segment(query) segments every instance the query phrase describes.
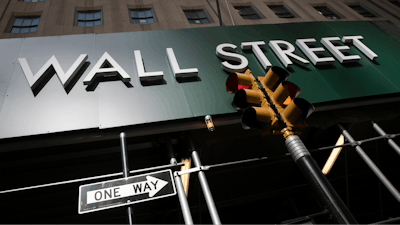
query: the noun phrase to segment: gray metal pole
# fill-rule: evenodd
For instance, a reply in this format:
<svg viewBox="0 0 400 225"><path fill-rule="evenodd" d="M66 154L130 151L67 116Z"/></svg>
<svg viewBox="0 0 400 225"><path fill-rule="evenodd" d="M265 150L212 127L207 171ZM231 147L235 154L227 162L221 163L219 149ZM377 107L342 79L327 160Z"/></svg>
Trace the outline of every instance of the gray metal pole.
<svg viewBox="0 0 400 225"><path fill-rule="evenodd" d="M185 193L183 186L183 184L180 176L179 176L176 171L174 174L176 187L177 188L178 196L180 203L182 211L183 216L184 218L185 224L190 225L194 224L192 218L190 210Z"/></svg>
<svg viewBox="0 0 400 225"><path fill-rule="evenodd" d="M388 140L389 145L400 155L400 148L390 137ZM373 127L381 136L387 135L386 134L376 123L372 121Z"/></svg>
<svg viewBox="0 0 400 225"><path fill-rule="evenodd" d="M210 214L213 224L221 224L221 223L215 204L205 175L203 171L200 170L198 173L199 180L201 185ZM192 152L192 158L194 162L195 167L201 167L202 165L199 157L197 152L194 149Z"/></svg>
<svg viewBox="0 0 400 225"><path fill-rule="evenodd" d="M285 143L287 148L293 159L298 166L304 176L307 180L314 193L315 193L320 203L326 208L327 208L333 221L338 224L357 224L357 222L353 216L329 182L326 177L322 174L321 170L318 166L301 140L299 136L291 134L286 140Z"/></svg>
<svg viewBox="0 0 400 225"><path fill-rule="evenodd" d="M395 198L399 203L400 201L400 194L397 190L385 176L374 163L363 150L358 144L355 148L356 151L375 174L391 193ZM344 136L349 142L354 143L355 141L349 133L340 124L336 124L342 132Z"/></svg>
<svg viewBox="0 0 400 225"><path fill-rule="evenodd" d="M121 151L122 157L123 173L123 177L126 178L129 176L129 167L127 158L128 158L127 154L126 145L126 134L123 132L121 132L120 135ZM130 225L131 225L134 223L135 223L133 215L133 211L132 207L128 206L127 210L128 220Z"/></svg>

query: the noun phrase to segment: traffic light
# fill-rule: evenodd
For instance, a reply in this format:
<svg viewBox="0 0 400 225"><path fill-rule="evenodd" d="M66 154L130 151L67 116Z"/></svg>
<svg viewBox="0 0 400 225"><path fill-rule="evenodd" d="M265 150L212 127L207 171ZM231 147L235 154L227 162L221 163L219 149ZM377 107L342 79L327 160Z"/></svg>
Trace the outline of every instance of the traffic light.
<svg viewBox="0 0 400 225"><path fill-rule="evenodd" d="M297 85L286 80L291 76L285 69L274 66L269 70L265 76L260 77L256 80L249 69L244 73L236 73L229 76L226 82L226 88L228 92L235 94L232 105L236 110L244 110L242 117L242 127L246 129L254 128L262 130L262 134L282 134L281 129L285 127L296 128L301 128L305 126L304 120L311 114L314 109L312 105L305 100L297 97L301 91ZM284 124L279 125L277 120L281 120Z"/></svg>

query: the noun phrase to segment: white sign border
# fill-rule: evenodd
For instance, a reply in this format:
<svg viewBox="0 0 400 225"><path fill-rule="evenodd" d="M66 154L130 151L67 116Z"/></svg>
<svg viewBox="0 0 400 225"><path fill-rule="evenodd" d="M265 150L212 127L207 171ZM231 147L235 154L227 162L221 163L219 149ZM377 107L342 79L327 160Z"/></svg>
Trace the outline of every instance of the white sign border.
<svg viewBox="0 0 400 225"><path fill-rule="evenodd" d="M173 178L172 172L171 168L166 170L158 171L150 173L133 176L128 177L126 178L122 178L111 180L100 182L83 185L79 186L78 211L79 214L83 214L102 210L107 209L138 203L152 200L171 196L176 195L176 191L175 182ZM148 198L140 200L122 204L114 205L112 206L99 208L82 212L81 211L81 191L83 187L88 186L110 182L121 180L129 179L137 177L146 176L154 174L162 173L164 172L169 172L170 178L171 176L171 181L173 188L173 193L166 195Z"/></svg>

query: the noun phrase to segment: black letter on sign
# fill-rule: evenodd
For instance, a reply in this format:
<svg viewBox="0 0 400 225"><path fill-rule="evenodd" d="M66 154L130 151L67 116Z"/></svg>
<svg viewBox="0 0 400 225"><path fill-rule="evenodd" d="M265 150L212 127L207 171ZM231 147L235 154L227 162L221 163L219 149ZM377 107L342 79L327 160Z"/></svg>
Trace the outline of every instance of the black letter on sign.
<svg viewBox="0 0 400 225"><path fill-rule="evenodd" d="M120 197L120 195L117 195L119 190L116 189L120 189L118 188L120 187L114 189L114 197Z"/></svg>
<svg viewBox="0 0 400 225"><path fill-rule="evenodd" d="M147 182L145 184L144 191L145 193L146 189L149 189L151 192L151 189Z"/></svg>
<svg viewBox="0 0 400 225"><path fill-rule="evenodd" d="M99 191L98 190L95 194L95 198L96 200L100 200L102 197L102 193ZM100 195L100 196L98 199L97 196L98 192Z"/></svg>
<svg viewBox="0 0 400 225"><path fill-rule="evenodd" d="M106 199L108 194L109 198L112 198L112 193L110 189L108 193L106 189L105 191L105 199Z"/></svg>

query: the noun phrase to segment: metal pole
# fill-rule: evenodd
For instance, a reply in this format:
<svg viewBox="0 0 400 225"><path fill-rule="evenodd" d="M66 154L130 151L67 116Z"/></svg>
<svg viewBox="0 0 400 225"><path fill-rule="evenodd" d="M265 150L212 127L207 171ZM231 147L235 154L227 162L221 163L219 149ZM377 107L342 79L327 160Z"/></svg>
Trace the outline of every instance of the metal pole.
<svg viewBox="0 0 400 225"><path fill-rule="evenodd" d="M183 216L184 218L185 224L190 225L194 224L193 223L193 222L190 210L185 193L183 186L182 180L181 179L177 172L174 173L176 187L177 187L178 196L180 203L182 211Z"/></svg>
<svg viewBox="0 0 400 225"><path fill-rule="evenodd" d="M219 0L216 0L217 7L219 20L220 24L220 26L222 26L222 22L221 15L220 11Z"/></svg>
<svg viewBox="0 0 400 225"><path fill-rule="evenodd" d="M198 173L198 175L201 187L204 194L207 206L208 207L213 224L221 224L221 222L214 202L205 174L201 169ZM190 136L189 135L188 139L190 147L192 151L192 158L194 162L195 167L200 167L202 166L199 155L198 154L195 150L195 148L192 140Z"/></svg>
<svg viewBox="0 0 400 225"><path fill-rule="evenodd" d="M374 163L363 150L358 144L355 148L356 151L375 174L392 194L399 203L400 201L400 194L397 190L385 176ZM351 143L355 143L355 141L349 133L340 124L336 124L342 132L346 139Z"/></svg>
<svg viewBox="0 0 400 225"><path fill-rule="evenodd" d="M388 142L391 147L400 155L400 147L390 138L388 138ZM371 123L373 124L373 128L382 136L388 135L376 124L376 123L372 121Z"/></svg>
<svg viewBox="0 0 400 225"><path fill-rule="evenodd" d="M126 178L129 176L129 167L127 158L128 158L126 147L126 134L123 132L120 133L121 151L122 157L123 173L123 177ZM127 210L128 220L130 225L134 224L135 222L135 220L133 214L134 214L133 210L131 206L128 206Z"/></svg>
<svg viewBox="0 0 400 225"><path fill-rule="evenodd" d="M328 210L334 222L340 224L357 224L357 222L352 215L348 209L342 201L327 179L322 173L321 170L316 163L299 137L291 133L287 136L285 136L286 140L285 143L289 152L296 163L307 180L309 184L320 201Z"/></svg>
<svg viewBox="0 0 400 225"><path fill-rule="evenodd" d="M211 217L213 224L221 224L221 222L215 205L207 180L204 172L200 170L198 173L199 180L204 194L205 198ZM193 150L192 155L192 156L195 166L196 167L200 167L201 165L200 159L197 152Z"/></svg>

